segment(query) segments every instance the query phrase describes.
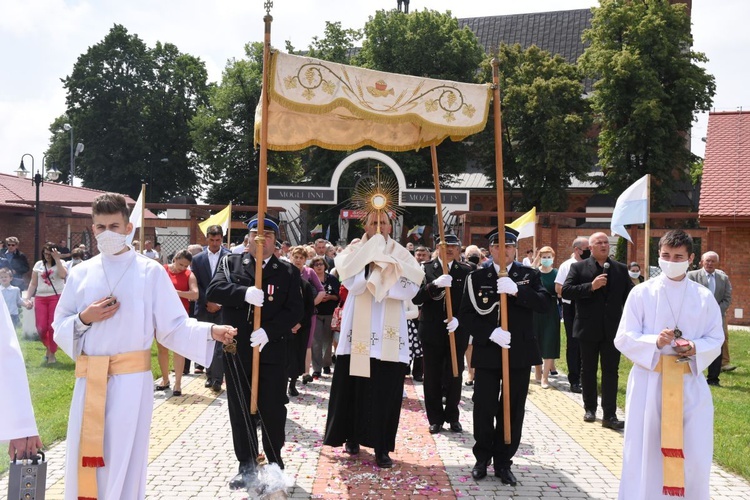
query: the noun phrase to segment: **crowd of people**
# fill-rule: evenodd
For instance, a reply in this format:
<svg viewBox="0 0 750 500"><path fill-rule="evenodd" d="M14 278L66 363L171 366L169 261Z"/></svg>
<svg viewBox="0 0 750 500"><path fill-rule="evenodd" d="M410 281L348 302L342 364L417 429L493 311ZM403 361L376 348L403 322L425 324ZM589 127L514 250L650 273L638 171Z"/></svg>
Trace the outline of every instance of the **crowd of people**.
<svg viewBox="0 0 750 500"><path fill-rule="evenodd" d="M265 216L261 235L257 217L250 220L244 242L227 248L221 226L209 226L204 243L176 252L168 263L149 240L140 256L124 241L130 226L122 198L108 193L94 202L94 231L100 251L95 264L86 264L86 256L50 243L43 245L41 259L31 267L12 237L0 259L0 283L9 322L17 324L19 308L34 308L47 363L54 363L58 345L76 361L77 380L68 431L68 497L87 496L97 488L101 497L143 497L148 430L152 379L144 359L156 339L162 378L152 385L155 391L170 390L169 350L174 352L174 396L182 396L181 378L193 361L196 373L206 373L206 386L219 393L225 384L238 474L228 483L231 489L246 488L259 468L259 428L266 460L282 469L288 397L299 397L298 385L333 376L322 442L358 456L361 446L372 448L379 468L392 468L406 375L424 384L424 403L430 433L463 432L459 407L462 384L473 387L474 480L486 478L489 464L503 484L518 484L511 467L523 433L526 398L532 381L548 390L561 354L561 322L565 333L569 391L582 394L584 422L596 422L600 395L603 427L626 432L622 475L639 491L621 490L621 498L650 498L663 492L707 491L712 421L710 392L701 371L708 368L708 384L718 385L720 372L734 369L729 360L725 312L731 302L731 285L714 251L703 254L700 269L687 272L692 258L692 238L680 230L667 232L659 244L661 275L644 281L637 262L625 265L612 258L608 236L599 232L573 240L571 256L556 265L556 251L548 245L527 253L523 263L518 261L518 233L509 228L486 235L486 247L464 246L450 233L433 248L408 242L404 247L391 236L391 222L384 213L372 212L364 222L364 234L342 249L323 239L296 247L280 239L279 221ZM92 409L82 395L88 384L100 384L102 368L117 380L106 395L107 405L139 410L139 417L124 421L114 412ZM621 353L635 363L628 384L627 426L617 417L616 397ZM660 391L666 383L684 385L684 411ZM660 424L662 412L675 419L684 413L686 424L673 433ZM679 459L694 472L687 477L669 460L697 447L704 451ZM258 373L257 415L249 414L254 367ZM21 434L34 435L33 450L12 442L10 451L36 452L36 429L27 426ZM509 399L510 443L505 442L504 400ZM24 298L17 277L33 271ZM130 371L112 372L114 359L125 359ZM124 439L131 443L129 457L115 451ZM89 434L92 417L103 430L92 439ZM503 390L503 367L509 369L509 394ZM120 331L129 340L113 342L112 331ZM131 479L114 484L115 469ZM256 279L256 259L262 259L262 278ZM93 467L81 465L79 457L92 457ZM502 307L507 308L507 325L500 321ZM95 474L106 463L110 474ZM679 450L667 457L662 449ZM509 366L502 367L505 350Z"/></svg>

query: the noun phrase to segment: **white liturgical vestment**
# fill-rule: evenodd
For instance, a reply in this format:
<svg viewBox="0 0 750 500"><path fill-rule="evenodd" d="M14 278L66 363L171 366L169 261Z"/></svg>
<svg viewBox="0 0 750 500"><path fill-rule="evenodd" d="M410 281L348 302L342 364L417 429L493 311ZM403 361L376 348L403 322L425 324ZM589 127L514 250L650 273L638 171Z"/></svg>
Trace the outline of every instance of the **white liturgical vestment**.
<svg viewBox="0 0 750 500"><path fill-rule="evenodd" d="M0 409L0 441L4 441L38 435L31 400L25 365L15 329L13 325L5 302L0 299Z"/></svg>
<svg viewBox="0 0 750 500"><path fill-rule="evenodd" d="M661 355L675 355L674 349L668 345L659 350L656 344L657 337L662 330L678 327L684 338L694 342L697 354L689 361L690 373L683 375L683 440L685 483L685 499L709 499L709 477L713 451L713 408L711 392L702 372L720 353L724 337L720 309L711 292L705 287L686 278L679 281L670 280L663 274L632 289L627 299L614 344L634 364L628 379L626 398L626 421L623 456L623 465L619 494L619 499L675 499L662 494L663 480L663 458L661 450L662 373L654 371Z"/></svg>
<svg viewBox="0 0 750 500"><path fill-rule="evenodd" d="M210 324L189 318L162 264L137 253L132 250L113 256L99 255L72 268L55 313L54 328L55 341L73 360L82 353L90 356L111 355L136 351L150 350L155 336L163 346L208 367L213 357L214 341L210 339ZM104 467L97 468L98 499L141 499L145 497L149 435L153 404L153 376L151 371L136 373L110 375L107 385L104 442ZM67 432L66 483L65 500L76 500L78 491L77 478L81 429L86 383L86 378L77 378L74 389ZM116 298L121 306L112 318L85 327L78 317L88 305L110 295Z"/></svg>

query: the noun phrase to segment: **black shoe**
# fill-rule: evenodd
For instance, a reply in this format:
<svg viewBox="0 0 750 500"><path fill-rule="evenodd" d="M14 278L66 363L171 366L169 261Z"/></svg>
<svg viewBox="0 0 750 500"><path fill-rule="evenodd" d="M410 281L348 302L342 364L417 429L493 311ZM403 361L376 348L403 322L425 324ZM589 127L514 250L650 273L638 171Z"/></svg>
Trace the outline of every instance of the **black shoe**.
<svg viewBox="0 0 750 500"><path fill-rule="evenodd" d="M517 486L517 479L511 471L509 467L504 467L496 470L495 472L495 476L501 479L501 483L513 486Z"/></svg>
<svg viewBox="0 0 750 500"><path fill-rule="evenodd" d="M345 446L345 451L350 455L355 455L359 454L360 450L360 448L359 444L350 441L346 441Z"/></svg>
<svg viewBox="0 0 750 500"><path fill-rule="evenodd" d="M413 375L412 378L413 380L419 382L423 382L424 380L423 375L419 374L415 374L417 375Z"/></svg>
<svg viewBox="0 0 750 500"><path fill-rule="evenodd" d="M472 479L479 480L485 478L487 475L487 468L489 461L485 462L481 461L477 461L472 470Z"/></svg>
<svg viewBox="0 0 750 500"><path fill-rule="evenodd" d="M321 373L319 372L313 372L312 377L315 381L316 380L320 379L321 375Z"/></svg>
<svg viewBox="0 0 750 500"><path fill-rule="evenodd" d="M720 387L720 385L719 380L708 380L707 383L708 385Z"/></svg>
<svg viewBox="0 0 750 500"><path fill-rule="evenodd" d="M463 432L462 424L458 421L449 424L450 430L453 432L459 433Z"/></svg>
<svg viewBox="0 0 750 500"><path fill-rule="evenodd" d="M230 490L246 489L248 485L252 480L256 473L256 468L254 463L241 463L239 467L239 472L229 482L229 486Z"/></svg>
<svg viewBox="0 0 750 500"><path fill-rule="evenodd" d="M303 385L307 385L308 383L313 381L313 377L308 374L306 374L302 376L302 381Z"/></svg>
<svg viewBox="0 0 750 500"><path fill-rule="evenodd" d="M431 434L435 434L439 433L442 429L442 426L439 424L431 424L429 427L429 433Z"/></svg>
<svg viewBox="0 0 750 500"><path fill-rule="evenodd" d="M211 388L213 384L213 382L209 379L207 379L204 384L204 387L207 388Z"/></svg>
<svg viewBox="0 0 750 500"><path fill-rule="evenodd" d="M577 393L582 393L582 388L580 384L571 384L570 387L570 392Z"/></svg>
<svg viewBox="0 0 750 500"><path fill-rule="evenodd" d="M469 380L465 382L464 385L468 386L472 386L474 385L474 381L473 380Z"/></svg>
<svg viewBox="0 0 750 500"><path fill-rule="evenodd" d="M221 393L222 389L222 383L220 380L218 381L213 382L211 389L214 393Z"/></svg>
<svg viewBox="0 0 750 500"><path fill-rule="evenodd" d="M330 375L331 373L331 368L327 366L323 368L323 374Z"/></svg>
<svg viewBox="0 0 750 500"><path fill-rule="evenodd" d="M583 418L584 422L594 422L596 421L596 417L595 412L587 410Z"/></svg>
<svg viewBox="0 0 750 500"><path fill-rule="evenodd" d="M173 392L173 396L178 397L182 396L182 394L181 390L174 390Z"/></svg>
<svg viewBox="0 0 750 500"><path fill-rule="evenodd" d="M625 422L620 420L615 416L611 417L602 419L602 427L603 427L615 430L620 430L624 429Z"/></svg>
<svg viewBox="0 0 750 500"><path fill-rule="evenodd" d="M393 461L389 456L389 452L383 452L379 453L376 453L376 462L379 468L391 468L393 465Z"/></svg>
<svg viewBox="0 0 750 500"><path fill-rule="evenodd" d="M288 390L289 395L294 397L299 396L299 392L296 387L296 385L297 379L295 378L290 380Z"/></svg>
<svg viewBox="0 0 750 500"><path fill-rule="evenodd" d="M558 372L554 370L551 370L549 373L550 376L557 376L558 374Z"/></svg>

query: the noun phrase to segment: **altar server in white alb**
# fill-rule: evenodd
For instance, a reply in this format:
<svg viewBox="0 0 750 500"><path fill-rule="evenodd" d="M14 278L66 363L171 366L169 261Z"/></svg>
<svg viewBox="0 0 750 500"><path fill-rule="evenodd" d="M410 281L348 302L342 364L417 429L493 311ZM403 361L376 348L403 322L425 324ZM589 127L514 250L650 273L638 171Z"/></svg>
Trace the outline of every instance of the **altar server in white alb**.
<svg viewBox="0 0 750 500"><path fill-rule="evenodd" d="M76 378L67 432L66 483L65 499L141 499L145 497L149 434L153 403L153 381L150 351L154 336L162 345L205 366L211 363L215 339L229 344L237 331L232 327L200 322L188 317L163 266L158 262L141 255L125 244L131 227L125 198L119 194L107 193L96 198L92 206L93 228L100 254L72 268L57 308L53 325L55 341L76 363Z"/></svg>
<svg viewBox="0 0 750 500"><path fill-rule="evenodd" d="M42 446L38 433L33 410L24 361L12 321L5 302L0 299L0 409L0 442L10 441L8 453L11 459L16 458L33 457Z"/></svg>
<svg viewBox="0 0 750 500"><path fill-rule="evenodd" d="M689 262L693 261L692 238L682 230L672 230L661 237L659 265L663 273L634 288L629 295L614 343L617 348L634 363L628 381L626 399L626 426L619 498L637 500L681 497L709 500L709 477L713 451L713 405L710 389L702 373L720 352L724 337L720 309L708 288L686 278Z"/></svg>

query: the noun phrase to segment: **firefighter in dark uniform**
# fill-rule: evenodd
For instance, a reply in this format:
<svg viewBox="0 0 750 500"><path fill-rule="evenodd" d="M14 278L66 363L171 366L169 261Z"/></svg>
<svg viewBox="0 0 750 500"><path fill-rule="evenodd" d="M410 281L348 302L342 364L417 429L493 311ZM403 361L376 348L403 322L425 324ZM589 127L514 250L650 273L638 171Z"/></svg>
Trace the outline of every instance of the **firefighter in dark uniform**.
<svg viewBox="0 0 750 500"><path fill-rule="evenodd" d="M497 231L488 234L493 265L473 271L467 278L459 315L462 328L474 335L472 365L475 369L473 422L475 443L473 450L476 460L472 473L473 478L482 480L487 474L487 467L494 459L496 475L505 484L515 486L517 481L511 470L512 460L520 444L530 375L530 367L542 363L533 331L533 312L544 312L550 305L538 271L515 261L518 234L514 229L506 228L503 248L499 244ZM506 394L499 400L502 384L502 347L509 347L509 368L511 444L504 444L503 419L503 400ZM500 327L499 293L507 293L508 321L508 332ZM508 276L499 278L499 264L506 266Z"/></svg>
<svg viewBox="0 0 750 500"><path fill-rule="evenodd" d="M300 322L304 308L300 288L301 280L299 270L287 262L281 261L274 256L275 243L279 233L278 223L267 216L264 221L262 290L255 287L257 217L248 222L249 234L248 252L228 255L221 260L207 291L207 299L222 305L225 322L237 328L236 354L225 354L227 393L234 448L239 464L239 473L228 483L231 489L245 489L256 472L258 452L257 427L261 419L263 449L268 461L284 468L281 452L285 438L287 394L286 357L287 339L295 325ZM257 344L261 348L259 372L258 414L250 416L250 388L253 358L252 351ZM254 307L262 307L261 328L252 332Z"/></svg>
<svg viewBox="0 0 750 500"><path fill-rule="evenodd" d="M452 432L462 432L458 407L461 395L462 374L464 367L464 356L468 343L468 335L455 319L453 324L447 324L447 317L445 295L446 291L445 287L450 287L453 316L457 316L461 302L465 279L471 270L470 266L460 261L461 248L459 239L455 235L449 234L445 236L446 250L446 257L449 273L443 275L443 267L439 258L423 263L425 278L420 290L414 298L413 303L421 306L418 330L423 347L424 365L424 394L430 434L441 432L443 423L448 423ZM458 377L453 377L449 338L446 327L454 329L458 370Z"/></svg>

